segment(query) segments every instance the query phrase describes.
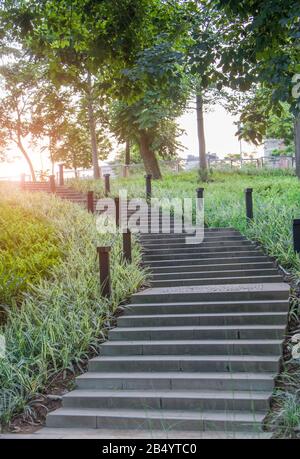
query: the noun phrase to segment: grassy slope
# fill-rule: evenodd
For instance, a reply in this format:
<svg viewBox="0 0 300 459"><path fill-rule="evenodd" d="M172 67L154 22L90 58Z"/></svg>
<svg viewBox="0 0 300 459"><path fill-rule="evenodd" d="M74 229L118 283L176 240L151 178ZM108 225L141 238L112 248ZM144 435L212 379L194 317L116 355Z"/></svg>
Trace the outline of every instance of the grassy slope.
<svg viewBox="0 0 300 459"><path fill-rule="evenodd" d="M205 186L205 221L208 226L230 226L235 227L250 238L261 243L270 255L276 257L283 267L292 270L298 277L300 273L300 257L294 253L292 241L292 219L300 217L300 184L297 178L287 171L274 170L274 171L250 169L244 172L213 172L210 184L200 184L196 171L174 175L166 175L162 181L153 182L153 196L158 198L177 197L188 197L195 196L195 189L200 186ZM144 177L140 178L112 180L112 195L117 195L120 188L128 189L129 197L144 196L145 190ZM253 187L255 219L253 225L247 225L245 215L245 208L244 189L248 187ZM98 192L99 196L103 196L103 181L90 181L73 181L71 185L83 191L94 190Z"/></svg>
<svg viewBox="0 0 300 459"><path fill-rule="evenodd" d="M47 386L57 373L66 369L72 369L87 353L92 348L97 349L103 337L103 331L108 320L119 303L139 288L143 284L145 276L139 267L140 255L138 246L134 243L133 263L126 267L121 257L121 236L118 236L112 252L112 273L113 297L110 303L99 296L99 277L95 246L109 243L112 236L104 236L97 233L94 218L76 205L45 195L20 193L0 188L0 202L5 204L15 202L22 211L38 221L43 220L55 229L55 236L59 250L62 255L60 262L54 265L48 272L48 278L41 278L26 294L21 305L11 305L8 311L6 323L0 330L5 336L7 349L6 357L0 360L0 421L7 422L13 414L24 410L30 413L31 401L38 398L38 393L46 391ZM22 228L17 226L17 230L22 232Z"/></svg>
<svg viewBox="0 0 300 459"><path fill-rule="evenodd" d="M4 310L9 308L13 302L18 302L22 297L22 292L28 290L31 283L35 283L42 278L46 276L50 268L59 260L60 256L55 233L55 228L48 222L44 219L35 215L30 211L20 207L17 201L12 199L9 201L0 203L0 308Z"/></svg>

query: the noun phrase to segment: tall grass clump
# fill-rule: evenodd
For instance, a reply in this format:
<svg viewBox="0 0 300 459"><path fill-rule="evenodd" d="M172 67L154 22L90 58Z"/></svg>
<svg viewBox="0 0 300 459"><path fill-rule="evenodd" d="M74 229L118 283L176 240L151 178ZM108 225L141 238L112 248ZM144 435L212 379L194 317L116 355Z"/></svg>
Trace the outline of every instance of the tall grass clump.
<svg viewBox="0 0 300 459"><path fill-rule="evenodd" d="M38 398L40 393L47 393L47 388L50 383L60 372L68 370L72 371L92 349L98 351L105 328L117 306L139 288L145 280L145 274L139 266L141 256L138 245L134 242L133 247L133 262L127 266L121 258L121 235L116 237L116 241L113 246L111 263L113 294L111 301L106 300L100 296L98 267L96 253L96 245L110 244L111 236L97 234L94 217L76 205L47 195L4 191L0 189L0 201L9 204L16 202L21 209L32 217L46 221L54 230L57 249L61 255L60 260L49 269L47 276L39 278L24 294L20 304L12 303L8 310L5 324L0 329L6 340L6 358L0 358L0 420L2 425L8 422L14 414L25 411L30 414L32 403Z"/></svg>
<svg viewBox="0 0 300 459"><path fill-rule="evenodd" d="M11 306L12 302L19 302L22 292L28 289L30 283L35 283L40 279L45 277L50 268L59 261L60 255L55 234L55 230L52 225L43 218L33 215L31 211L20 207L17 201L10 199L9 201L0 203L0 308L5 311Z"/></svg>

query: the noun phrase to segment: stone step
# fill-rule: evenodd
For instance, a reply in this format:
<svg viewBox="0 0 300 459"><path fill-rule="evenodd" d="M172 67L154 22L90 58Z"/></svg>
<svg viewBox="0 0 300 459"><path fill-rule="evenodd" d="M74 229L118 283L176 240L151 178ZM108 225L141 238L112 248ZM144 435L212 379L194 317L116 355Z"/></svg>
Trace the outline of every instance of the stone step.
<svg viewBox="0 0 300 459"><path fill-rule="evenodd" d="M271 340L267 339L255 340L210 340L171 340L151 341L147 340L135 341L107 341L101 345L101 355L109 356L118 355L175 355L179 354L184 355L216 355L220 354L237 355L281 355L282 349L282 340Z"/></svg>
<svg viewBox="0 0 300 459"><path fill-rule="evenodd" d="M264 418L265 413L226 411L211 411L198 413L189 411L161 410L106 409L83 409L61 408L47 415L47 427L74 427L116 429L151 430L157 429L168 430L197 431L217 430L228 431L242 431L259 433L261 430L261 424Z"/></svg>
<svg viewBox="0 0 300 459"><path fill-rule="evenodd" d="M281 325L230 325L192 326L181 326L151 327L118 327L109 331L108 338L113 341L121 341L148 340L152 341L159 340L186 340L222 339L231 339L235 340L242 339L282 339L284 334L285 326Z"/></svg>
<svg viewBox="0 0 300 459"><path fill-rule="evenodd" d="M199 244L189 244L185 241L186 237L181 242L154 244L155 243L147 244L143 244L144 249L145 248L144 252L149 252L161 250L168 250L170 251L190 247L221 247L225 246L230 247L243 246L243 245L252 247L253 243L250 242L245 239L237 238L233 239L229 239L223 240L213 241L205 239Z"/></svg>
<svg viewBox="0 0 300 459"><path fill-rule="evenodd" d="M76 378L77 388L81 390L149 390L221 390L256 391L272 391L274 386L274 374L270 373L228 373L214 372L210 373L182 372L145 372L136 372L106 373L88 372Z"/></svg>
<svg viewBox="0 0 300 459"><path fill-rule="evenodd" d="M261 313L263 312L239 313L226 313L218 314L214 313L206 314L167 314L161 315L157 314L149 315L123 315L117 318L117 327L147 327L176 326L189 326L208 325L212 326L225 325L286 325L287 313L277 312Z"/></svg>
<svg viewBox="0 0 300 459"><path fill-rule="evenodd" d="M188 234L184 233L176 234L172 233L170 234L159 234L155 235L149 234L140 234L139 239L143 247L157 247L161 246L170 247L178 245L185 245L190 241L187 241ZM205 232L204 238L202 243L213 244L217 244L220 242L236 242L247 240L241 236L231 235L215 236L207 235ZM194 234L192 232L192 237Z"/></svg>
<svg viewBox="0 0 300 459"><path fill-rule="evenodd" d="M146 232L140 235L140 240L142 245L151 244L153 245L156 244L179 243L186 242L186 238L189 236L195 236L195 230L188 229L187 231L167 233L167 232L154 233ZM232 232L220 233L216 236L212 234L210 234L198 232L200 234L204 241L215 242L222 240L226 240L231 241L236 239L240 240L241 236L237 236L237 234Z"/></svg>
<svg viewBox="0 0 300 459"><path fill-rule="evenodd" d="M37 430L32 434L18 434L14 433L10 434L0 434L0 439L8 439L13 440L20 439L24 440L49 439L83 439L87 440L112 439L128 439L132 440L133 435L133 431L129 429L107 429L103 428L99 429L93 428L46 428L48 427ZM272 439L272 432L258 432L218 431L201 431L197 430L193 431L157 430L152 429L150 430L134 430L134 437L137 439L190 439L265 439Z"/></svg>
<svg viewBox="0 0 300 459"><path fill-rule="evenodd" d="M271 275L270 274L266 275L260 274L262 275L250 276L246 276L224 277L223 276L219 277L211 278L212 277L204 278L200 278L196 276L190 276L189 278L181 279L155 280L151 279L151 287L161 287L184 286L194 286L207 285L234 284L246 283L249 284L261 282L268 283L282 282L282 278L279 274Z"/></svg>
<svg viewBox="0 0 300 459"><path fill-rule="evenodd" d="M174 274L179 276L179 278L186 273L199 272L206 273L206 277L210 277L210 272L223 272L237 271L242 272L246 270L250 272L255 271L267 270L272 269L278 272L272 261L266 261L264 262L236 263L232 263L228 264L224 263L214 264L195 264L185 265L181 264L178 266L174 265L158 266L152 266L151 271L152 275L156 275L163 274L170 275Z"/></svg>
<svg viewBox="0 0 300 459"><path fill-rule="evenodd" d="M142 355L108 356L95 357L89 361L89 371L102 372L164 372L166 371L191 372L266 372L277 373L279 368L279 357L270 355L221 355L166 355Z"/></svg>
<svg viewBox="0 0 300 459"><path fill-rule="evenodd" d="M180 314L211 313L211 312L223 314L224 313L241 313L250 312L254 313L263 312L282 312L287 313L289 307L287 299L279 300L235 301L230 299L227 301L216 301L180 302L150 303L141 304L143 303L127 304L124 311L126 316L133 315L162 314Z"/></svg>
<svg viewBox="0 0 300 459"><path fill-rule="evenodd" d="M143 255L143 261L146 262L157 261L161 262L174 260L178 262L180 260L191 259L191 260L204 258L204 259L220 257L221 258L234 258L242 256L247 257L247 256L258 257L263 256L263 253L259 251L254 248L249 248L239 248L233 252L234 251L228 250L217 251L206 249L195 249L194 251L190 251L190 250L178 253L163 254L161 255L158 254L154 255Z"/></svg>
<svg viewBox="0 0 300 459"><path fill-rule="evenodd" d="M217 410L259 411L268 410L268 406L272 391L234 391L236 392L228 391L200 390L182 391L176 390L157 390L153 391L129 390L75 390L65 395L63 399L63 406L66 408L80 408L87 409L92 408L96 409L100 408L113 409L155 409L199 411L210 410Z"/></svg>
<svg viewBox="0 0 300 459"><path fill-rule="evenodd" d="M290 287L282 282L277 283L260 283L248 284L246 283L227 285L197 286L183 287L170 287L172 288L162 287L150 288L133 295L131 299L131 303L151 303L188 302L197 301L201 302L206 301L219 301L262 300L274 300L285 299L288 301Z"/></svg>
<svg viewBox="0 0 300 459"><path fill-rule="evenodd" d="M168 280L175 281L173 280L194 279L203 279L216 278L227 277L225 278L239 277L275 275L279 276L278 275L278 271L273 267L268 268L260 269L250 269L224 270L220 269L216 270L212 270L208 272L203 270L197 270L186 272L169 272L161 273L151 272L151 279L152 283L158 280ZM282 280L282 277L279 278Z"/></svg>
<svg viewBox="0 0 300 459"><path fill-rule="evenodd" d="M234 242L230 241L226 242L223 241L223 244L217 243L211 243L205 242L198 244L180 244L175 246L167 247L159 247L161 246L147 248L149 247L147 245L143 250L144 255L154 255L158 253L162 255L187 253L196 251L200 253L203 251L206 252L222 252L233 251L242 251L247 250L256 249L255 245L250 242L246 241L239 241Z"/></svg>
<svg viewBox="0 0 300 459"><path fill-rule="evenodd" d="M206 265L215 265L219 264L223 265L226 264L230 265L234 263L237 264L248 263L271 262L270 258L264 255L260 255L258 256L254 254L250 256L241 256L238 254L229 254L229 252L225 258L223 254L212 254L208 257L200 256L198 254L196 258L191 258L190 254L184 258L178 259L153 260L145 262L146 261L142 262L142 265L152 268L161 267L176 267L176 269L183 266L201 266L206 267Z"/></svg>

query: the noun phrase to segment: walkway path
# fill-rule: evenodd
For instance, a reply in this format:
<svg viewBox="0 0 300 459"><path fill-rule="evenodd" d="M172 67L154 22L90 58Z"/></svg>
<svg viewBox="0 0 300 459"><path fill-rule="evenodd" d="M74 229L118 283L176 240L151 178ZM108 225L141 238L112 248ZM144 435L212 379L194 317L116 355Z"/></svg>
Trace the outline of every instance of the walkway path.
<svg viewBox="0 0 300 459"><path fill-rule="evenodd" d="M62 437L135 438L239 438L270 437L263 430L263 422L269 407L269 402L274 386L274 379L278 372L287 317L289 288L282 280L272 261L238 232L231 228L215 229L206 229L204 243L197 245L186 245L184 234L145 234L141 236L144 253L144 263L152 270L152 287L134 295L123 315L118 318L116 328L110 330L108 340L101 347L101 355L89 361L89 371L76 379L77 389L63 396L63 407L49 414L47 418L47 428L41 430L36 436Z"/></svg>
<svg viewBox="0 0 300 459"><path fill-rule="evenodd" d="M268 407L279 365L282 343L287 317L289 288L282 280L270 259L233 229L207 229L204 244L197 246L185 246L182 235L143 235L142 242L145 250L144 261L152 270L152 287L133 296L123 316L118 318L117 327L109 332L109 339L101 346L101 356L90 361L88 372L77 378L77 389L63 397L63 407L47 416L47 425L51 430L63 428L106 429L131 430L166 433L176 430L181 436L185 431L222 437L227 436L259 435Z"/></svg>

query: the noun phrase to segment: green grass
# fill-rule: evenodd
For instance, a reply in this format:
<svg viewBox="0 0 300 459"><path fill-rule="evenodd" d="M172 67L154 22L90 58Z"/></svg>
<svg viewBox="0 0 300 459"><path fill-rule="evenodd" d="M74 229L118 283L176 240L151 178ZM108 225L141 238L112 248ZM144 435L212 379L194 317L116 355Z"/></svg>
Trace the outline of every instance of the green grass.
<svg viewBox="0 0 300 459"><path fill-rule="evenodd" d="M17 302L21 301L22 293L30 288L30 284L35 284L42 278L46 276L50 268L59 261L60 255L57 245L57 240L54 227L43 218L33 215L31 211L20 207L17 201L12 200L8 202L1 202L0 207L0 304L2 309L6 310L11 306L12 302Z"/></svg>
<svg viewBox="0 0 300 459"><path fill-rule="evenodd" d="M162 181L153 181L153 197L159 198L186 197L195 196L195 189L202 185L205 189L205 224L214 227L230 226L236 228L251 239L257 241L264 247L268 254L276 258L282 266L293 272L296 276L300 276L300 257L293 252L292 233L292 218L300 218L300 183L291 170L257 169L249 167L247 169L232 171L214 171L211 175L209 183L201 183L196 171L165 175ZM112 189L111 195L117 195L119 189L127 189L129 197L142 197L145 193L145 180L142 175L140 178L111 180ZM72 181L72 186L82 191L95 190L99 197L103 197L103 180L89 180L81 181ZM245 207L244 188L253 187L254 211L254 220L252 224L248 225L245 216Z"/></svg>
<svg viewBox="0 0 300 459"><path fill-rule="evenodd" d="M99 295L99 269L96 254L96 245L105 245L111 242L111 235L99 235L96 230L94 217L76 205L45 195L15 192L0 187L0 202L5 206L16 202L21 213L29 217L24 219L24 230L28 222L43 222L54 230L57 249L61 255L59 262L47 268L47 277L39 276L31 287L24 294L23 300L17 305L13 302L8 310L5 324L0 329L0 333L5 335L7 351L5 358L0 359L0 421L5 424L17 413L24 412L33 416L32 406L41 393L47 393L47 388L56 375L65 370L73 371L75 367L81 363L91 349L98 350L106 327L118 305L139 288L145 282L145 274L139 266L141 256L138 245L134 242L133 247L133 263L126 266L121 255L121 235L117 237L112 250L111 268L113 297L109 302ZM17 224L16 229L22 232L22 227Z"/></svg>

